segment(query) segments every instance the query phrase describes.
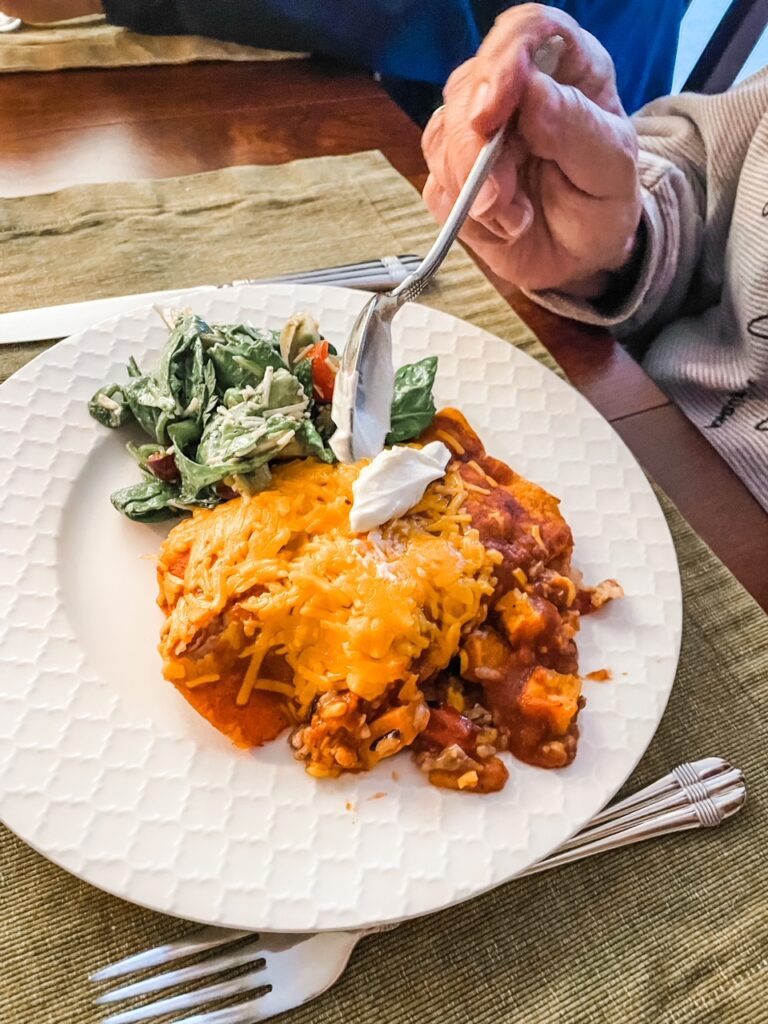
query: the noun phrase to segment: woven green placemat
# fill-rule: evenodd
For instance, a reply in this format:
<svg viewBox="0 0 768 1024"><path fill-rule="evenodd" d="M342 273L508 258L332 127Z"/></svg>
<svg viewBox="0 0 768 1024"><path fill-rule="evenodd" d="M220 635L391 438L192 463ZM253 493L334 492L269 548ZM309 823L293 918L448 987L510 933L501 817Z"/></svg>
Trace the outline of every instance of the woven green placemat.
<svg viewBox="0 0 768 1024"><path fill-rule="evenodd" d="M715 832L668 838L507 885L459 907L364 940L340 982L325 996L288 1016L298 1024L421 1022L425 1024L599 1024L603 1022L671 1024L768 1022L768 869L762 848L767 826L765 769L768 743L768 619L668 502L661 496L680 560L685 606L683 649L675 687L661 727L629 786L644 784L682 760L718 753L744 769L749 782L750 802L738 818ZM142 290L210 283L369 258L372 254L425 251L435 229L415 192L379 154L368 153L267 168L240 168L186 178L69 189L61 193L0 202L0 251L5 281L1 304L8 309ZM190 925L128 905L66 875L5 831L0 832L0 1018L4 1024L86 1024L98 1020L85 979L88 972L112 959L184 932ZM543 348L461 251L453 252L428 302L478 324L552 365ZM0 347L0 380L46 346Z"/></svg>
<svg viewBox="0 0 768 1024"><path fill-rule="evenodd" d="M199 61L270 61L301 58L307 55L263 49L194 36L159 36L138 34L121 27L109 24L100 16L44 26L25 25L13 33L0 34L0 72L46 71L70 68L131 66L165 64L183 64Z"/></svg>

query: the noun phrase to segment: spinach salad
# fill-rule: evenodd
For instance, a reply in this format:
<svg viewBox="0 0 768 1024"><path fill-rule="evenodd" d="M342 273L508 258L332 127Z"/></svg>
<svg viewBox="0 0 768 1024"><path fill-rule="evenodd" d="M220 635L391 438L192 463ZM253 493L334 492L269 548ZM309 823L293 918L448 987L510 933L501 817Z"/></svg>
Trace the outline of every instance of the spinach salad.
<svg viewBox="0 0 768 1024"><path fill-rule="evenodd" d="M89 413L101 423L114 430L135 422L151 441L126 446L142 473L142 480L115 492L110 498L115 508L132 520L155 523L187 512L196 507L210 508L234 496L254 494L270 484L270 462L308 456L329 463L336 461L328 443L335 428L329 412L338 360L335 349L321 337L317 323L309 314L297 313L288 320L281 331L257 328L249 324L209 324L193 313L172 313L169 323L170 336L153 371L143 371L132 356L128 362L126 382L109 384L99 389L89 402ZM415 440L430 423L436 411L432 393L438 358L430 357L396 370L388 445Z"/></svg>

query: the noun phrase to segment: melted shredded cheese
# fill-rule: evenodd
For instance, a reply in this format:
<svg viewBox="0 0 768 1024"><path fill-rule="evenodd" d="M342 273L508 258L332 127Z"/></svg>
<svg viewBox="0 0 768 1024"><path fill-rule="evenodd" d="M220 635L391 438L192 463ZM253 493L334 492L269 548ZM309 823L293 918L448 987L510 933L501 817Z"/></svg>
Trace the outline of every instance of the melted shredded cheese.
<svg viewBox="0 0 768 1024"><path fill-rule="evenodd" d="M462 456L467 452L456 436L443 429L437 429L435 432L435 437L444 443L453 451L458 455Z"/></svg>
<svg viewBox="0 0 768 1024"><path fill-rule="evenodd" d="M168 615L160 642L167 678L212 686L235 665L243 676L237 703L246 704L254 687L292 696L301 716L320 693L346 689L368 701L376 701L396 687L400 701L416 699L419 680L446 666L458 649L461 636L484 619L486 599L494 589L493 571L501 556L484 547L463 506L467 494L460 474L450 470L445 478L429 486L422 500L405 516L363 536L353 534L348 523L353 484L364 463L328 465L304 459L275 470L272 487L249 498L236 498L213 510L199 510L172 530L162 548L159 565L160 603ZM294 676L285 684L263 669L267 657L280 653ZM170 568L186 564L182 578Z"/></svg>
<svg viewBox="0 0 768 1024"><path fill-rule="evenodd" d="M484 470L476 460L472 459L467 462L468 466L475 470L475 471L492 489L498 487L498 482Z"/></svg>

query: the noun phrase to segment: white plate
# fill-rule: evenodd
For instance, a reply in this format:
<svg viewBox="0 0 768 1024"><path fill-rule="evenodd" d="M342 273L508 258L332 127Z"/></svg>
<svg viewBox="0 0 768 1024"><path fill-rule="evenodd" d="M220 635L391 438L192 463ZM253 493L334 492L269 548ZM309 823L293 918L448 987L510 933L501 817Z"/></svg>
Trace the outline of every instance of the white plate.
<svg viewBox="0 0 768 1024"><path fill-rule="evenodd" d="M565 771L544 771L510 761L510 780L503 793L480 797L432 788L404 755L367 775L320 781L306 775L283 739L254 752L241 752L202 720L161 676L156 644L160 622L152 557L166 529L132 524L111 509L109 493L137 478L135 467L122 448L126 436L106 430L89 417L85 402L101 383L123 379L129 354L148 364L166 339L166 329L151 308L115 318L55 346L11 378L0 390L0 814L8 826L44 855L99 888L167 913L227 926L280 930L351 929L434 911L504 882L563 842L611 797L640 758L657 728L673 683L681 633L681 594L675 553L663 514L640 468L608 424L567 384L509 344L457 319L414 304L399 313L394 329L397 363L439 354L437 401L461 407L491 452L558 495L576 538L576 562L589 582L618 577L628 596L585 621L580 638L581 670L612 669L613 682L587 684L578 757ZM313 311L330 341L342 342L365 296L337 288L264 286L230 289L188 300L207 319L279 326L297 309Z"/></svg>

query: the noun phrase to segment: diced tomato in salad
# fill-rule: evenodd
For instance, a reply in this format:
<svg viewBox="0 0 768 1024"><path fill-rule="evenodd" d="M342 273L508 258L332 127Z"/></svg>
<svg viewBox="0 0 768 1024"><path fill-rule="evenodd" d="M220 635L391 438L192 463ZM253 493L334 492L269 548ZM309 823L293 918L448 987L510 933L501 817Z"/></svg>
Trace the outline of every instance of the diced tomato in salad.
<svg viewBox="0 0 768 1024"><path fill-rule="evenodd" d="M319 402L327 403L332 402L336 374L338 367L338 362L335 357L330 354L330 347L328 342L324 340L308 348L302 357L310 360L312 367L314 397Z"/></svg>

